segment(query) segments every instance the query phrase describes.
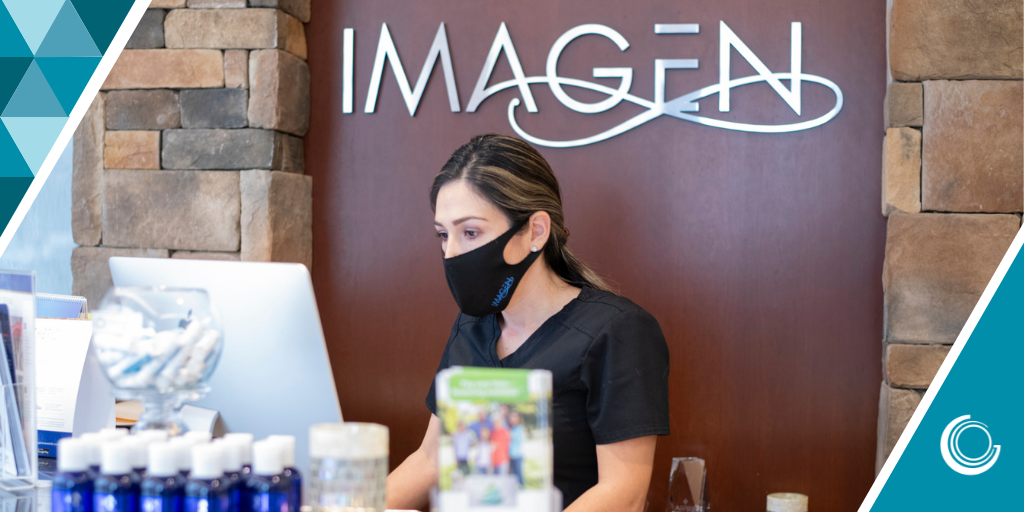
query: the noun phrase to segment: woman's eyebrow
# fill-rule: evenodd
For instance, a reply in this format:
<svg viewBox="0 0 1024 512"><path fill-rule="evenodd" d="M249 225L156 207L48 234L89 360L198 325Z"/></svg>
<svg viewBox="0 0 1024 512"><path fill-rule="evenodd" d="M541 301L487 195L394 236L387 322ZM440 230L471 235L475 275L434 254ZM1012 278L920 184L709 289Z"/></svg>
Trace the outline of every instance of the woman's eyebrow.
<svg viewBox="0 0 1024 512"><path fill-rule="evenodd" d="M468 220L474 219L486 221L486 219L480 217L474 216L463 217L455 220L452 224L456 226ZM444 226L440 223L435 220L434 225L443 227Z"/></svg>

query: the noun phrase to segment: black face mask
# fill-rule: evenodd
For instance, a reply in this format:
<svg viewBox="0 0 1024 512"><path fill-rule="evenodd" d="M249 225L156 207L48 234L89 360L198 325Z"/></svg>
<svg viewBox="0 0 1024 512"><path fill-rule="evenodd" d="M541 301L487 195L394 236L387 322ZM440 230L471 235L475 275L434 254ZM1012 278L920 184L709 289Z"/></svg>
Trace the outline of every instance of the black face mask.
<svg viewBox="0 0 1024 512"><path fill-rule="evenodd" d="M443 263L449 287L457 304L462 312L473 317L481 317L502 311L506 308L519 282L530 266L541 255L540 251L532 252L522 261L514 265L506 263L503 255L506 245L517 232L526 224L528 219L514 226L496 239L482 246L460 255L445 259Z"/></svg>

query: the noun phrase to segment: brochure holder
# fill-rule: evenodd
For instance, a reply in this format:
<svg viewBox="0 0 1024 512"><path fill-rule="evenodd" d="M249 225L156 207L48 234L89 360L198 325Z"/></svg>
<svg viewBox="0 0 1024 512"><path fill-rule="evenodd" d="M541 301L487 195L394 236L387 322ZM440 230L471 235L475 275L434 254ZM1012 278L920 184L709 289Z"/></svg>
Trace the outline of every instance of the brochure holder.
<svg viewBox="0 0 1024 512"><path fill-rule="evenodd" d="M37 449L34 341L36 313L36 299L33 273L10 271L0 271L0 375L0 490L13 491L35 488L37 478Z"/></svg>

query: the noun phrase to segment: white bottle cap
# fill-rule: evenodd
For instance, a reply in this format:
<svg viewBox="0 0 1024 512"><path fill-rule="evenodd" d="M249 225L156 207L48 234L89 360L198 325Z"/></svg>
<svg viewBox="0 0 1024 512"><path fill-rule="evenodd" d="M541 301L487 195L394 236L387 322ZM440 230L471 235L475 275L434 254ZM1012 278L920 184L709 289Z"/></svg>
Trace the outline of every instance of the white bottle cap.
<svg viewBox="0 0 1024 512"><path fill-rule="evenodd" d="M148 458L149 458L147 471L148 475L156 477L170 477L179 474L178 453L178 447L167 442L154 442L148 446Z"/></svg>
<svg viewBox="0 0 1024 512"><path fill-rule="evenodd" d="M103 428L98 433L100 437L106 440L114 440L129 436L129 432L127 429L115 428Z"/></svg>
<svg viewBox="0 0 1024 512"><path fill-rule="evenodd" d="M221 461L221 450L219 446L208 443L204 443L193 446L191 450L192 458L192 470L190 474L190 478L195 479L213 479L222 477L224 474Z"/></svg>
<svg viewBox="0 0 1024 512"><path fill-rule="evenodd" d="M376 459L388 457L389 451L389 429L382 425L370 423L347 422L339 424L317 424L310 427L310 434L309 453L312 458L327 458L343 460L357 460Z"/></svg>
<svg viewBox="0 0 1024 512"><path fill-rule="evenodd" d="M135 436L144 439L149 442L166 442L169 438L169 433L165 430L154 429L150 430L144 430L135 434Z"/></svg>
<svg viewBox="0 0 1024 512"><path fill-rule="evenodd" d="M131 473L131 447L122 440L120 441L108 441L102 445L102 453L101 474L106 475L123 475Z"/></svg>
<svg viewBox="0 0 1024 512"><path fill-rule="evenodd" d="M221 449L222 457L222 467L225 473L236 473L242 471L242 457L243 445L237 441L233 442L228 440L220 439L213 443Z"/></svg>
<svg viewBox="0 0 1024 512"><path fill-rule="evenodd" d="M130 461L131 467L136 469L141 468L146 468L148 461L147 444L145 440L137 437L128 437L120 441L129 447L130 453Z"/></svg>
<svg viewBox="0 0 1024 512"><path fill-rule="evenodd" d="M193 465L192 462L191 449L193 445L192 441L181 437L178 437L170 439L169 444L174 448L177 458L178 470L186 472L191 471Z"/></svg>
<svg viewBox="0 0 1024 512"><path fill-rule="evenodd" d="M72 438L64 438L59 440L58 445L58 470L62 472L79 472L88 470L90 465L90 457L92 449L91 444L84 442L80 439Z"/></svg>
<svg viewBox="0 0 1024 512"><path fill-rule="evenodd" d="M228 433L222 438L227 441L241 443L242 449L242 465L252 465L252 447L254 440L254 435L250 433Z"/></svg>
<svg viewBox="0 0 1024 512"><path fill-rule="evenodd" d="M281 474L284 468L282 458L282 447L280 443L268 440L265 440L253 443L253 473L263 476L272 476Z"/></svg>
<svg viewBox="0 0 1024 512"><path fill-rule="evenodd" d="M102 454L101 449L102 441L97 433L87 433L78 438L80 441L88 446L88 458L90 466L100 466L102 459Z"/></svg>
<svg viewBox="0 0 1024 512"><path fill-rule="evenodd" d="M190 431L185 433L183 437L187 439L193 440L198 443L207 443L211 442L212 438L212 434L208 432L198 431Z"/></svg>
<svg viewBox="0 0 1024 512"><path fill-rule="evenodd" d="M267 439L281 444L283 452L282 459L282 463L287 468L295 467L295 454L296 440L295 436L289 435L270 435Z"/></svg>

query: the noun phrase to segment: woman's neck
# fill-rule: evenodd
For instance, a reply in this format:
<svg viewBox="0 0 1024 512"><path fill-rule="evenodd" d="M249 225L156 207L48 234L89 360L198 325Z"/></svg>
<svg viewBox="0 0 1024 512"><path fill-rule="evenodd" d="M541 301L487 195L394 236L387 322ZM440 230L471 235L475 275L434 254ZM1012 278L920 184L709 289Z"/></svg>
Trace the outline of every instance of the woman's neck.
<svg viewBox="0 0 1024 512"><path fill-rule="evenodd" d="M538 328L549 318L559 311L580 293L581 289L566 283L546 265L543 259L539 259L524 275L509 304L499 315L498 320L503 332L522 333L527 336Z"/></svg>

